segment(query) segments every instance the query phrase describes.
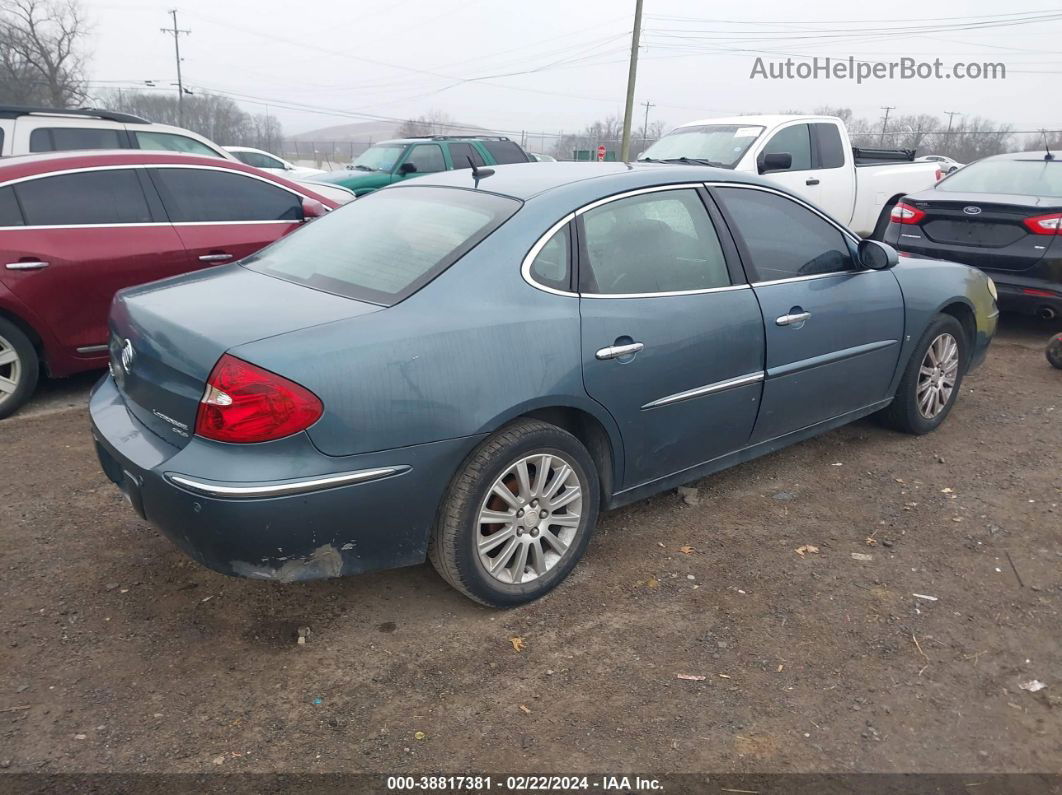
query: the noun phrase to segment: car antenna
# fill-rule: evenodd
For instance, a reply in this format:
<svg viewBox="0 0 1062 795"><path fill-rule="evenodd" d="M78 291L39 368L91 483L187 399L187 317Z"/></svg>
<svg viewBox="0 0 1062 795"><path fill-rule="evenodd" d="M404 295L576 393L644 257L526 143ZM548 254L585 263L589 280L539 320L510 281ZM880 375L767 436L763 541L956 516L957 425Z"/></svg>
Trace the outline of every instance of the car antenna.
<svg viewBox="0 0 1062 795"><path fill-rule="evenodd" d="M1047 132L1045 128L1042 128L1041 131L1043 138L1046 152L1044 160L1049 161L1056 159L1054 155L1050 150L1047 136Z"/></svg>
<svg viewBox="0 0 1062 795"><path fill-rule="evenodd" d="M471 156L467 156L467 159L471 167L473 177L475 181L475 187L478 188L480 180L493 175L495 171L489 168L478 168Z"/></svg>

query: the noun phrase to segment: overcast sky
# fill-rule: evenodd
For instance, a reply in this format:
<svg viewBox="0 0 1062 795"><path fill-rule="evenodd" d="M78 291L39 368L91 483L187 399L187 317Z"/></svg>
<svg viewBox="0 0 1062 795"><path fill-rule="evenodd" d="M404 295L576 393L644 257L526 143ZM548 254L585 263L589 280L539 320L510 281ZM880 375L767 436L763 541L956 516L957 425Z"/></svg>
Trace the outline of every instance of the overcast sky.
<svg viewBox="0 0 1062 795"><path fill-rule="evenodd" d="M461 121L512 133L571 130L608 115L622 115L634 0L466 0L460 3L431 0L277 2L273 0L179 0L179 24L192 32L181 40L185 83L194 90L228 91L248 111L261 112L267 104L289 134L377 117L405 118L438 109ZM895 106L894 114L955 112L992 117L1021 129L1062 129L1062 20L1003 26L998 25L1062 9L1046 0L1020 0L1012 7L993 0L896 4L832 0L800 5L781 0L726 4L689 0L646 0L636 102L651 101L650 118L674 125L697 118L746 112L773 112L830 105L851 107L860 117L879 118L881 105ZM165 87L176 78L172 38L163 34L172 0L82 0L92 24L90 74L94 90L152 80ZM1006 80L886 80L863 83L835 80L754 81L748 77L756 58L785 59L786 54L885 61L907 56L922 60L1005 62Z"/></svg>

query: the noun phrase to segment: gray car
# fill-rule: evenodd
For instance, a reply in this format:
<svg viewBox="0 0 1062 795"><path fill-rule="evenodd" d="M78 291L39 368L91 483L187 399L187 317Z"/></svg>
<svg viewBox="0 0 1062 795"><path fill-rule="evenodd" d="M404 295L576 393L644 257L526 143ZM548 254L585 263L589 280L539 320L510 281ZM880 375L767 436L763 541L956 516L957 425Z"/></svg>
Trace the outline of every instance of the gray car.
<svg viewBox="0 0 1062 795"><path fill-rule="evenodd" d="M919 434L936 429L954 405L964 373L981 362L994 332L997 314L991 281L975 268L904 256L876 241L862 241L813 206L757 178L699 166L557 163L441 173L392 186L330 214L239 263L123 291L111 313L111 372L91 395L92 428L103 469L140 513L201 564L228 574L283 581L339 576L430 561L450 584L484 605L511 606L539 597L563 580L584 552L600 510L615 508L873 414L902 431Z"/></svg>

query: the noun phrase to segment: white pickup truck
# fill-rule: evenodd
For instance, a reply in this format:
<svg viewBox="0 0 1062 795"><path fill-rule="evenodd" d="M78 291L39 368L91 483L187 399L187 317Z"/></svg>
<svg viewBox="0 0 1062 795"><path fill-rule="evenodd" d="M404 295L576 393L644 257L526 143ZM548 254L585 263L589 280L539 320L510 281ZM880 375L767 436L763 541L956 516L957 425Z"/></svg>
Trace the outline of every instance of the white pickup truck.
<svg viewBox="0 0 1062 795"><path fill-rule="evenodd" d="M763 115L697 120L677 127L639 155L639 161L696 162L747 173L760 174L812 202L861 236L882 238L893 205L904 195L931 188L942 175L938 163L914 162L914 150L859 149L852 146L842 119L826 116Z"/></svg>

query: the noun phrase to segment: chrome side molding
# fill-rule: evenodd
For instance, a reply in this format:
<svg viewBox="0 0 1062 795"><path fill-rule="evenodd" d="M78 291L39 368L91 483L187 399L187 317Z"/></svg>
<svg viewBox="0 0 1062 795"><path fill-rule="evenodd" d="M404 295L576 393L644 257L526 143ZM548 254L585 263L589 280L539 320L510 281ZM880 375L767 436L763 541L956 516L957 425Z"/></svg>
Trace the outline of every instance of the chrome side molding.
<svg viewBox="0 0 1062 795"><path fill-rule="evenodd" d="M640 410L646 410L668 405L698 397L731 389L758 382L763 381L765 377L765 372L761 371L717 382L670 395L643 405Z"/></svg>

